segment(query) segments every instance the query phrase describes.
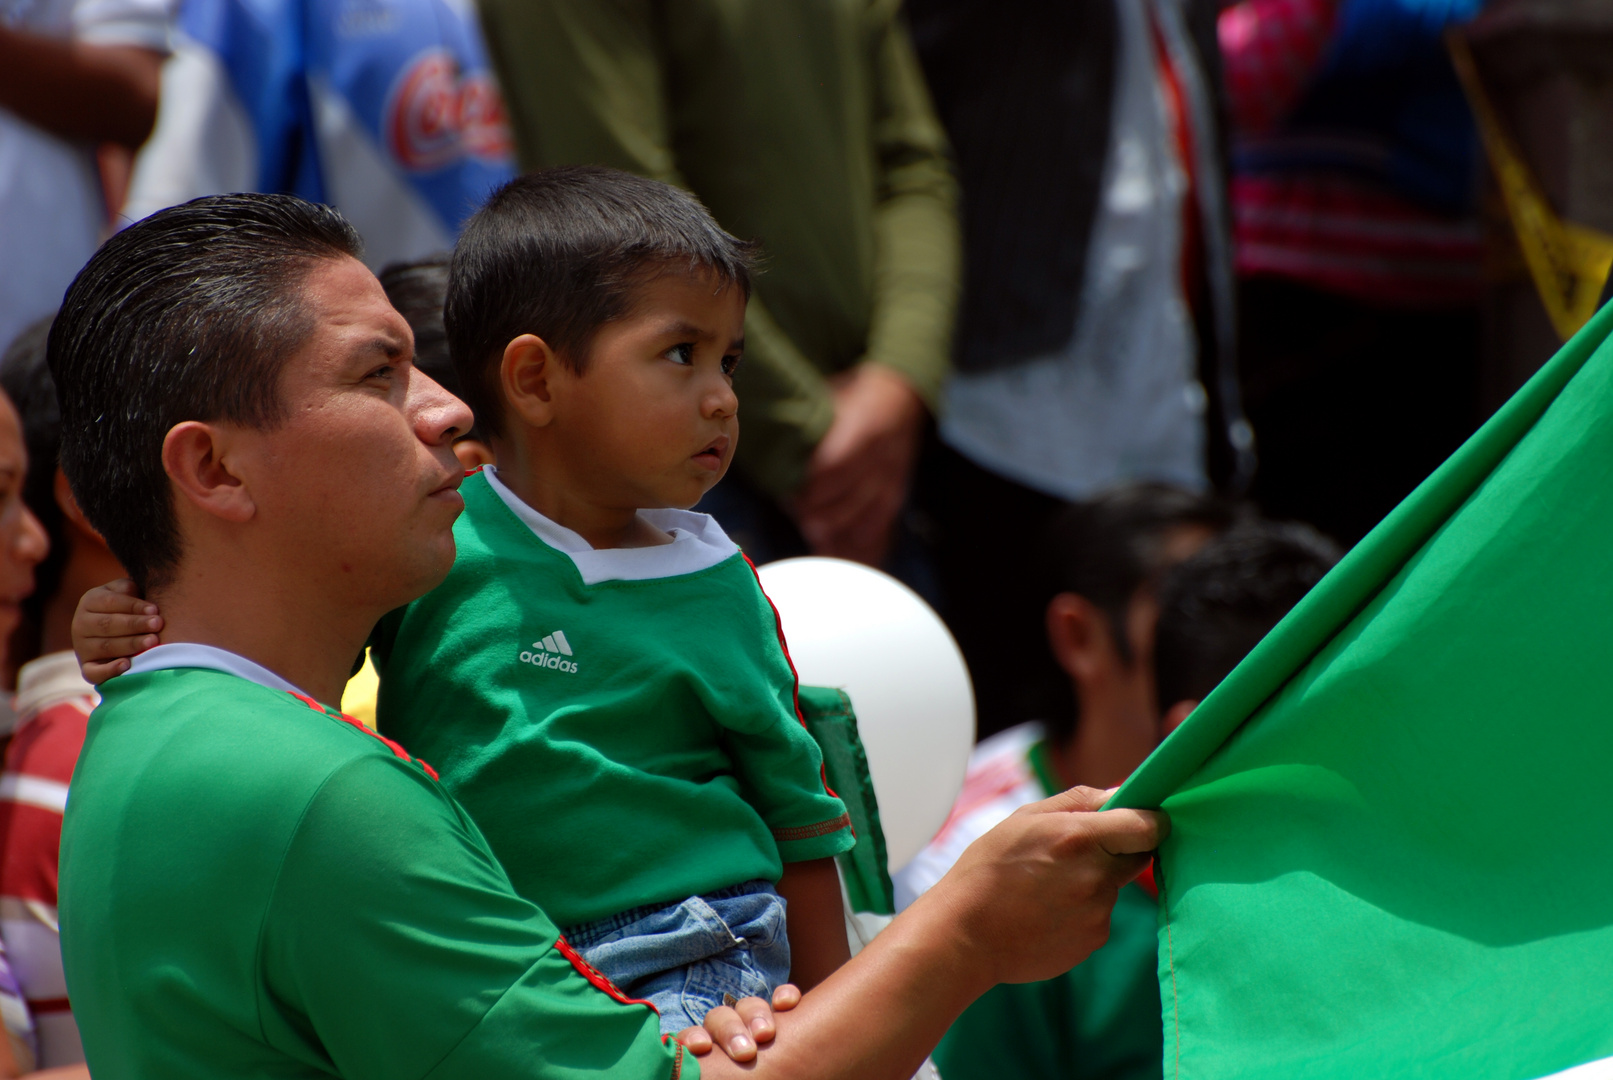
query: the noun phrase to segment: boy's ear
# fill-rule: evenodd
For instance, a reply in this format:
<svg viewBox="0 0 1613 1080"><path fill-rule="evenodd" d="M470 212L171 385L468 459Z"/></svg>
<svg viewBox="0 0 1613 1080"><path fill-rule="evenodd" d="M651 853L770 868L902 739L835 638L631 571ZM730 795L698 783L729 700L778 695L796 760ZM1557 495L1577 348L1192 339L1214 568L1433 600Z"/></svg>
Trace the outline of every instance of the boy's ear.
<svg viewBox="0 0 1613 1080"><path fill-rule="evenodd" d="M554 417L554 382L560 365L557 355L541 337L524 333L510 341L506 346L501 360L500 377L504 409L532 427L546 426Z"/></svg>
<svg viewBox="0 0 1613 1080"><path fill-rule="evenodd" d="M225 431L212 425L196 421L186 421L171 428L163 440L162 455L164 470L181 495L190 503L202 511L230 522L241 523L250 520L255 513L255 503L250 492L240 478L233 474L224 459L228 436Z"/></svg>

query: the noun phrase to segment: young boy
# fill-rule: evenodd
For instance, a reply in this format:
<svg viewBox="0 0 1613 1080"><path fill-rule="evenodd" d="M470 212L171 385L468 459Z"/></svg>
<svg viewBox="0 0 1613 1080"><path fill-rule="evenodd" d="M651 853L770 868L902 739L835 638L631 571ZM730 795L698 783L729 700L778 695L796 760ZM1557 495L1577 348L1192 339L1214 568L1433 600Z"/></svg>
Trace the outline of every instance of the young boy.
<svg viewBox="0 0 1613 1080"><path fill-rule="evenodd" d="M559 923L573 947L629 994L655 1003L667 1034L698 1024L711 1007L795 981L809 989L847 959L835 856L856 843L843 804L825 787L820 756L795 707L796 682L775 614L746 559L710 517L686 512L727 470L739 432L732 376L741 356L752 247L725 233L694 198L665 184L599 168L567 168L526 176L497 191L467 225L453 258L446 322L459 381L499 462L465 479L455 565L442 586L382 621L373 638L380 730L431 763L478 823L517 889Z"/></svg>

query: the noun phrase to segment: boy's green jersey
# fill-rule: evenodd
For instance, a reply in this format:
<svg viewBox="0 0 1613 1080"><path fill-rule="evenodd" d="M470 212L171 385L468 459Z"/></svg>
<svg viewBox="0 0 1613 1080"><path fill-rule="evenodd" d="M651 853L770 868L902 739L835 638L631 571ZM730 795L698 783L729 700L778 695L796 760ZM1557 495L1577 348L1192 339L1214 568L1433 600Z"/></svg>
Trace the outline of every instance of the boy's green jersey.
<svg viewBox="0 0 1613 1080"><path fill-rule="evenodd" d="M523 505L487 469L464 481L465 510L455 527L458 556L444 584L382 622L372 652L382 680L377 712L381 729L438 766L444 782L475 817L518 890L565 927L651 904L670 903L754 879L778 880L784 862L834 856L855 844L845 807L824 786L820 754L796 710L796 677L785 652L778 620L749 563L708 517L673 510L647 515L676 538L660 548L597 550Z"/></svg>
<svg viewBox="0 0 1613 1080"><path fill-rule="evenodd" d="M229 673L231 654L195 646L162 646L105 686L72 781L62 840L60 910L65 971L90 1066L97 1080L215 1080L220 1077L467 1078L673 1077L698 1073L678 1048L663 1045L652 1009L615 1000L571 954L544 913L516 894L473 822L419 763L372 733L288 692ZM199 650L226 659L220 670L191 667ZM177 650L190 650L178 668L146 670L174 658Z"/></svg>

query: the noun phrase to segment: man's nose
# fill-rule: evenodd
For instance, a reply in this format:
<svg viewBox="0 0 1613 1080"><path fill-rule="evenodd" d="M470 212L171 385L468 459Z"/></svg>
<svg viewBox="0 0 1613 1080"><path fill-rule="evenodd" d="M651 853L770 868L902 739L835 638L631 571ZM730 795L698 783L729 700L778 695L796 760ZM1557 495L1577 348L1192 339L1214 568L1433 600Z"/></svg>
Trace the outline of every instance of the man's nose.
<svg viewBox="0 0 1613 1080"><path fill-rule="evenodd" d="M412 373L410 389L415 424L419 437L430 446L449 444L470 431L474 421L470 407L417 368Z"/></svg>

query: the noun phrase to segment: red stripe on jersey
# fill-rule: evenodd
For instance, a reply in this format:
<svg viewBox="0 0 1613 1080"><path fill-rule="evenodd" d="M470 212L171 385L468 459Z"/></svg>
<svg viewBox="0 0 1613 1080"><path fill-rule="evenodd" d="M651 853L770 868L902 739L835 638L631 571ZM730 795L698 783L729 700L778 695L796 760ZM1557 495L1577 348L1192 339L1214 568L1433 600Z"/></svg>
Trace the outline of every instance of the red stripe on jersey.
<svg viewBox="0 0 1613 1080"><path fill-rule="evenodd" d="M777 608L762 586L756 566L747 555L742 552L742 557L752 572L758 587L774 616L776 633L779 645L785 657L792 676L792 701L795 713L803 728L809 730L799 702L799 676L790 653L782 626L782 620ZM820 764L820 776L825 792L832 797L839 798L828 783L825 765Z"/></svg>
<svg viewBox="0 0 1613 1080"><path fill-rule="evenodd" d="M650 1001L630 998L606 976L591 965L561 936L556 940L555 947L589 982L619 1002L628 1005L641 1005L649 1008L659 1016L659 1011Z"/></svg>
<svg viewBox="0 0 1613 1080"><path fill-rule="evenodd" d="M69 999L65 997L38 999L27 999L27 1005L30 1012L35 1014L70 1013L71 1009Z"/></svg>
<svg viewBox="0 0 1613 1080"><path fill-rule="evenodd" d="M397 758L409 763L418 764L433 781L440 780L439 773L425 761L412 757L400 744L372 729L355 718L343 713L332 712L312 698L297 691L286 691L292 696L301 701L312 709L334 719L347 723L387 746Z"/></svg>

